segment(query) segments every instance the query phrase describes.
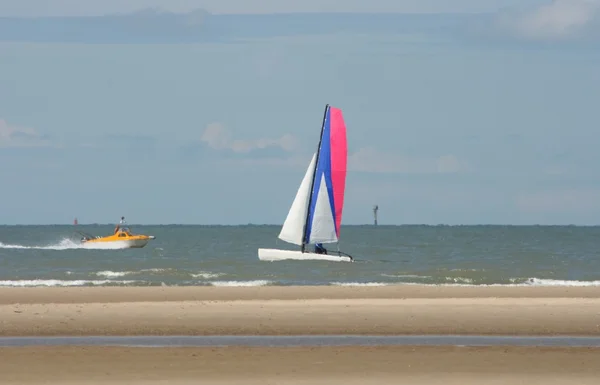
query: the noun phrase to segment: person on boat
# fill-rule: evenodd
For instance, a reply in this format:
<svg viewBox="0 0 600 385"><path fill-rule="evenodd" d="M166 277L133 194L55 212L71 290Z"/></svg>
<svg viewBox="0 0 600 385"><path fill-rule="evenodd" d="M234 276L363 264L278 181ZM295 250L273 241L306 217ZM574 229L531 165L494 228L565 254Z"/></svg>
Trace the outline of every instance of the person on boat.
<svg viewBox="0 0 600 385"><path fill-rule="evenodd" d="M115 234L119 231L120 227L124 225L125 223L124 216L122 216L120 220L119 224L117 224L115 228L114 233Z"/></svg>
<svg viewBox="0 0 600 385"><path fill-rule="evenodd" d="M322 244L323 243L316 243L315 246L315 253L318 254L327 254L327 251Z"/></svg>

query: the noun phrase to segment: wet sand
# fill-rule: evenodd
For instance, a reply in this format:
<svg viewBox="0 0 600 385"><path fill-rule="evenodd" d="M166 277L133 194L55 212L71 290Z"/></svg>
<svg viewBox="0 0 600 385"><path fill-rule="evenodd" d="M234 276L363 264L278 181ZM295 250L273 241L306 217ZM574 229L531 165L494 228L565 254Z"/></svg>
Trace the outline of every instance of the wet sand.
<svg viewBox="0 0 600 385"><path fill-rule="evenodd" d="M599 335L600 328L600 287L457 287L404 285L391 287L269 287L238 288L222 287L166 287L124 288L120 287L72 288L0 288L0 336L137 335L273 335L364 334L381 335L404 334L527 335Z"/></svg>
<svg viewBox="0 0 600 385"><path fill-rule="evenodd" d="M597 384L600 377L600 350L587 348L459 347L330 347L308 348L259 348L239 347L217 348L133 348L111 347L48 347L0 348L0 370L3 384L173 384L177 385L205 383L218 384L343 384L348 385L381 384L526 384Z"/></svg>
<svg viewBox="0 0 600 385"><path fill-rule="evenodd" d="M82 288L0 288L0 336L158 335L407 334L568 335L599 335L600 328L600 288L522 287L449 287L398 286L394 287L269 287L247 288L210 287ZM2 384L168 384L183 385L203 383L220 384L342 384L346 385L385 384L511 384L515 383L572 384L597 384L600 377L600 349L559 347L344 346L340 347L220 347L152 348L81 346L30 346L0 348L0 379Z"/></svg>
<svg viewBox="0 0 600 385"><path fill-rule="evenodd" d="M282 286L236 287L195 286L181 287L29 287L25 288L11 287L0 287L0 304L55 303L107 303L132 302L212 301L251 300L270 300L275 299L286 300L309 299L396 299L419 298L429 299L444 298L591 298L600 299L600 287L522 286L459 286L398 285L394 286Z"/></svg>

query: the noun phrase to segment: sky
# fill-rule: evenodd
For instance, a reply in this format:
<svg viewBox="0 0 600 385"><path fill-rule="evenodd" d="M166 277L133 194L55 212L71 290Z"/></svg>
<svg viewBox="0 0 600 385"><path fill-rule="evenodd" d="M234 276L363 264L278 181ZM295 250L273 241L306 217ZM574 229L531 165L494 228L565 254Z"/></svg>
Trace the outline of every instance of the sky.
<svg viewBox="0 0 600 385"><path fill-rule="evenodd" d="M386 12L429 13L464 12L487 12L494 11L502 7L519 5L525 3L530 5L543 4L544 0L379 0L372 0L368 1L360 0L105 0L101 1L93 0L0 0L0 16L69 16L98 15L117 12L131 12L142 8L153 7L179 12L185 12L199 8L205 9L212 13L233 13L250 14L300 12Z"/></svg>
<svg viewBox="0 0 600 385"><path fill-rule="evenodd" d="M179 13L201 8L211 13L354 12L360 17L342 28L345 15L331 15L325 20L301 14L302 25L226 18L209 16L193 23L189 17L175 27L159 18L141 27L141 15L121 20L133 29L109 28L112 35L85 22L66 33L60 24L44 24L43 19L28 21L20 31L0 20L0 224L69 224L76 216L80 223L115 223L123 214L130 223L161 224L282 224L317 144L325 103L342 108L348 131L349 159L343 224L359 224L372 222L372 205L379 204L379 224L600 224L600 128L600 45L599 2L582 0L535 1L531 0L323 1L226 1L74 1L0 0L0 17L84 16L133 11L151 6ZM397 12L386 23L364 12ZM442 19L421 18L413 13L442 14ZM190 42L185 39L195 33L211 38Z"/></svg>

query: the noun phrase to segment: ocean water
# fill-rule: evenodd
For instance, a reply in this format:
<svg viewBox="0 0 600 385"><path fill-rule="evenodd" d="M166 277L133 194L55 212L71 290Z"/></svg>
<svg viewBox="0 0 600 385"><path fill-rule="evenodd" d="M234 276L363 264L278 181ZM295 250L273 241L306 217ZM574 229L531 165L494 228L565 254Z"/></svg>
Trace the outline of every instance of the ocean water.
<svg viewBox="0 0 600 385"><path fill-rule="evenodd" d="M343 226L339 249L357 259L354 263L315 261L293 261L263 262L258 260L257 249L262 247L292 249L299 248L276 239L281 226L198 226L176 225L153 226L131 225L132 232L157 236L145 248L112 250L82 248L74 229L97 235L108 235L114 228L109 225L0 226L0 286L80 286L89 285L173 286L196 285L234 286L285 285L384 285L407 284L450 285L600 285L600 227L550 226ZM336 244L330 244L328 249L336 249Z"/></svg>

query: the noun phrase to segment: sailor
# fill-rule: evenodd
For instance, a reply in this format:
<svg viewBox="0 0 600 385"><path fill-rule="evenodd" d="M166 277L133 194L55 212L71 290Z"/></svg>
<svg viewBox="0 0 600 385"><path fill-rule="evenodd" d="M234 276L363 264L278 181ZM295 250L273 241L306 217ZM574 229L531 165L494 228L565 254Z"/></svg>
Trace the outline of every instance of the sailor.
<svg viewBox="0 0 600 385"><path fill-rule="evenodd" d="M118 232L119 228L125 224L124 216L122 216L120 220L119 224L117 224L115 228L114 233L115 235Z"/></svg>
<svg viewBox="0 0 600 385"><path fill-rule="evenodd" d="M327 254L327 250L323 247L322 243L316 243L315 246L315 253L318 254Z"/></svg>

